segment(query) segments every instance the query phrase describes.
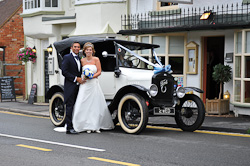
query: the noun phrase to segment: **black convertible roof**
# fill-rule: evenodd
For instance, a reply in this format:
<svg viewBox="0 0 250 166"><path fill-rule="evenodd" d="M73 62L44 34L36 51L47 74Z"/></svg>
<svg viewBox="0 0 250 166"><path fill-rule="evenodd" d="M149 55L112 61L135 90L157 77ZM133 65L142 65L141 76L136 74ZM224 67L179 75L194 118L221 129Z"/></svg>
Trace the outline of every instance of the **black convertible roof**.
<svg viewBox="0 0 250 166"><path fill-rule="evenodd" d="M101 38L93 37L79 36L77 37L71 37L60 41L54 42L54 47L56 48L57 52L61 54L66 50L68 50L73 42L79 42L81 46L82 47L86 42L90 42L94 44L99 43L112 44L112 46L114 46L114 42L118 43L126 47L131 50L138 50L156 48L160 47L159 45L144 43L135 42L123 40L121 40L110 38Z"/></svg>

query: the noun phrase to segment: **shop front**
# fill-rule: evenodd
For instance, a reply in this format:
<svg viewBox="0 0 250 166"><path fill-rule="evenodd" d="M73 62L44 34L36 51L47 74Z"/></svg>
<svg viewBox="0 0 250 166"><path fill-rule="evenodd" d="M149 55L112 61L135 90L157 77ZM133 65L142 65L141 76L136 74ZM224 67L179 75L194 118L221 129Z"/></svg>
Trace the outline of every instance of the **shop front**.
<svg viewBox="0 0 250 166"><path fill-rule="evenodd" d="M171 64L175 77L178 77L178 81L185 86L194 86L203 89L204 93L200 96L205 104L207 99L212 99L219 98L219 85L212 79L213 67L217 64L229 65L232 69L233 73L231 80L223 85L223 93L229 92L230 96L230 110L238 114L250 115L250 103L249 99L250 81L250 46L250 31L246 28L250 27L250 17L247 11L250 10L250 5L246 4L242 4L242 6L226 5L215 8L205 9L202 11L198 9L186 10L181 10L149 12L148 15L139 15L136 17L130 16L131 20L126 17L122 19L122 29L118 32L124 35L128 35L139 41L148 43L159 44L161 47L156 51L164 64ZM148 59L152 59L151 53L144 53L140 54ZM202 15L208 12L208 17L203 20Z"/></svg>

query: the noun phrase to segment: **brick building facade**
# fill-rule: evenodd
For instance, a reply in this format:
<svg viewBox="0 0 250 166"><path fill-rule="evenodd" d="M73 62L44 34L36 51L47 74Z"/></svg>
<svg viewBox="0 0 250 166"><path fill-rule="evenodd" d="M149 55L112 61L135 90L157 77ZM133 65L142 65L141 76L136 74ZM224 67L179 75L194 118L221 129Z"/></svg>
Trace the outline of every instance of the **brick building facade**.
<svg viewBox="0 0 250 166"><path fill-rule="evenodd" d="M18 0L2 0L4 1L0 1L0 66L0 76L13 76L14 78L14 85L16 90L16 94L23 95L25 94L25 66L21 64L16 55L19 50L19 49L24 47L24 40L23 23L23 19L20 15L23 11L22 5L22 1Z"/></svg>

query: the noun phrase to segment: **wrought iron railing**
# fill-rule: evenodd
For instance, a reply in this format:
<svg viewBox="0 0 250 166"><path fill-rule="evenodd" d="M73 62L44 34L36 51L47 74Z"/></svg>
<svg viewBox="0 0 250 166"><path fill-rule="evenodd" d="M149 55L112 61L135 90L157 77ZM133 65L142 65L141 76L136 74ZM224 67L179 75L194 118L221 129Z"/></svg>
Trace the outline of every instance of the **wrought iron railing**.
<svg viewBox="0 0 250 166"><path fill-rule="evenodd" d="M250 23L250 4L236 4L216 6L200 8L184 8L176 10L160 11L154 11L142 14L135 14L125 15L121 17L121 22L122 30L140 30L144 29L145 30L149 29L162 28L176 28L180 27L185 28L199 27L199 28L207 26L218 25L228 26L243 25ZM210 17L206 20L200 20L201 15L206 11L210 11L211 13Z"/></svg>

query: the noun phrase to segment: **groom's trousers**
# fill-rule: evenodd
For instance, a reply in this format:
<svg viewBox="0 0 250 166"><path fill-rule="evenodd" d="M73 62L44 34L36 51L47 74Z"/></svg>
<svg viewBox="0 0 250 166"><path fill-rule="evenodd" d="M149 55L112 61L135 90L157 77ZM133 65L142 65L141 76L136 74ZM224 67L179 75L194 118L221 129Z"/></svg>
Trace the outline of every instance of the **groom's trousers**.
<svg viewBox="0 0 250 166"><path fill-rule="evenodd" d="M79 88L79 87L78 85L76 89L75 87L75 91L72 94L68 99L66 105L66 118L65 118L67 126L67 130L73 129L72 118L73 110L74 106L77 96Z"/></svg>

